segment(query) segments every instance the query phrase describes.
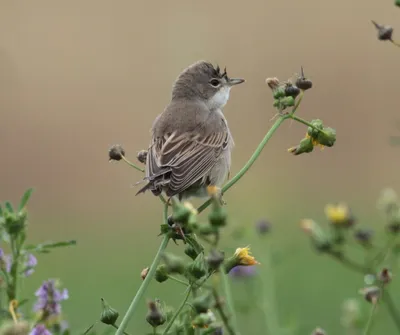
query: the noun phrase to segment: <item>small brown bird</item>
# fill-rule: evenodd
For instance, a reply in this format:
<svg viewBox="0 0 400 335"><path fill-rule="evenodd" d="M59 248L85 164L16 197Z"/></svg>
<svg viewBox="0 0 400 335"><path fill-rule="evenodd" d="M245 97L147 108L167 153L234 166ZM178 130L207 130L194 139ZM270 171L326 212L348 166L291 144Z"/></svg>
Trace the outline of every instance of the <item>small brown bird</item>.
<svg viewBox="0 0 400 335"><path fill-rule="evenodd" d="M225 69L222 73L220 69L205 61L199 61L185 69L176 80L173 86L171 101L162 114L155 119L151 131L152 137L146 160L146 175L144 179L148 183L136 193L138 194L150 189L154 195L160 195L163 191L169 197L178 196L179 200L183 200L193 197L204 197L208 196L207 187L211 186L220 187L228 177L231 163L231 154L234 144L227 122L221 110L228 101L230 90L233 86L244 82L244 79L229 78Z"/></svg>

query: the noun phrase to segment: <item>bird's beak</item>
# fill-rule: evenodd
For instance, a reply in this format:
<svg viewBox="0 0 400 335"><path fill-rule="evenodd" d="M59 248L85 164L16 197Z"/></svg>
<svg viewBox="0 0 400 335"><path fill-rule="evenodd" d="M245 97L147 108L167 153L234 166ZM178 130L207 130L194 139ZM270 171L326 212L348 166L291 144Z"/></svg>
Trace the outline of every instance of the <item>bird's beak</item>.
<svg viewBox="0 0 400 335"><path fill-rule="evenodd" d="M245 80L240 78L230 78L228 82L231 86L240 84L244 82L245 82Z"/></svg>

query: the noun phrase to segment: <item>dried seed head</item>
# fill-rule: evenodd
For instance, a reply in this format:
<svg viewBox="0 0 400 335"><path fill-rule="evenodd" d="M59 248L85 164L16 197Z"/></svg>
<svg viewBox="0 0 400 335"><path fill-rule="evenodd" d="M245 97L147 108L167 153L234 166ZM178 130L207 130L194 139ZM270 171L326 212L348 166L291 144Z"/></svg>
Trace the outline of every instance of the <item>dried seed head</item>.
<svg viewBox="0 0 400 335"><path fill-rule="evenodd" d="M385 268L381 270L378 276L378 278L382 283L387 284L392 281L392 275L390 271L386 268Z"/></svg>
<svg viewBox="0 0 400 335"><path fill-rule="evenodd" d="M277 88L280 84L279 79L275 77L273 78L267 78L266 81L267 85L273 90Z"/></svg>
<svg viewBox="0 0 400 335"><path fill-rule="evenodd" d="M304 75L303 67L301 67L301 72L300 76L297 79L295 83L295 84L299 89L303 90L307 90L311 88L312 88L312 81L306 78Z"/></svg>
<svg viewBox="0 0 400 335"><path fill-rule="evenodd" d="M141 277L143 281L145 278L146 278L149 271L149 267L144 268L141 272Z"/></svg>
<svg viewBox="0 0 400 335"><path fill-rule="evenodd" d="M381 25L372 20L373 25L375 26L378 32L378 39L384 41L388 40L391 41L392 39L393 29L391 26L385 25Z"/></svg>
<svg viewBox="0 0 400 335"><path fill-rule="evenodd" d="M121 145L117 144L115 145L113 145L109 150L109 161L116 160L114 161L118 161L122 159L122 156L125 156L125 152Z"/></svg>
<svg viewBox="0 0 400 335"><path fill-rule="evenodd" d="M378 302L380 295L380 291L379 287L373 286L369 287L367 287L360 290L359 293L362 294L367 301L373 304L375 304Z"/></svg>
<svg viewBox="0 0 400 335"><path fill-rule="evenodd" d="M289 82L288 82L286 83L285 84L285 94L286 96L290 96L294 98L296 98L300 93L300 89L296 86Z"/></svg>
<svg viewBox="0 0 400 335"><path fill-rule="evenodd" d="M146 161L148 152L146 150L142 150L137 153L137 160L141 163L146 164Z"/></svg>

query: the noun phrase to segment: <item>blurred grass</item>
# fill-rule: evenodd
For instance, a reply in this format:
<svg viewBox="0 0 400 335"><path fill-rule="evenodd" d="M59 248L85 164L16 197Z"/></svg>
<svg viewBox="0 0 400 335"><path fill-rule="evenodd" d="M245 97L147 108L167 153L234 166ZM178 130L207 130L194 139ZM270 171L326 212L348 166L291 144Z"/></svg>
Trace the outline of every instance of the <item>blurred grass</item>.
<svg viewBox="0 0 400 335"><path fill-rule="evenodd" d="M303 234L298 225L301 216L297 212L303 212L300 206L294 211L278 205L271 210L272 232L264 237L257 236L253 230L255 220L260 217L259 213L264 201L252 202L240 209L233 195L227 205L231 221L224 234L221 247L225 248L227 254L233 253L236 247L250 245L256 258L262 263L258 267L258 280L262 282L272 275L275 279L277 308L282 325L295 321L300 330L294 334L306 334L317 326L323 327L331 334L343 333L340 324L341 306L347 298L357 298L361 301L358 291L364 284L362 275L354 273L325 256L316 254L311 248L308 238ZM154 200L154 211L149 214L150 219L137 228L125 224L138 218L123 217L105 218L85 226L85 235L81 234L77 246L62 250L55 250L52 254L39 256L39 265L33 277L26 282L23 294L31 294L40 284L42 278L59 277L70 291L70 299L65 304L65 311L74 329L82 329L96 321L100 314L100 298L104 297L115 308L123 314L140 284L140 271L150 263L160 240L157 236L159 222L153 222L154 217L160 217L162 208L158 202ZM61 217L55 225L53 220L49 220L45 230L35 230L35 222L31 224L32 241L40 240L73 238L82 228L78 223ZM182 286L173 282L160 284L153 282L146 294L147 298L159 298L176 307L183 296ZM256 308L249 313L239 314L238 320L246 334L260 334L265 321L262 312ZM244 304L253 304L248 298L258 296L264 292L263 286L234 282L235 300L239 309ZM145 320L146 306L144 300L140 311L131 322L129 329L133 334L144 334L148 328ZM279 264L269 273L263 266L267 244L279 253ZM379 312L373 331L392 333L394 328L386 313ZM362 216L357 217L360 225L382 228L378 213L374 209L375 215L364 221ZM323 207L317 207L307 211L312 217L323 222ZM245 227L245 233L240 240L234 239L232 234L238 227ZM183 254L183 246L171 243L168 249L178 254ZM395 302L400 296L397 292L400 284L394 279L392 290ZM67 236L66 231L60 231L58 227L66 227L72 222ZM368 311L369 305L363 302L364 310ZM353 253L353 257L360 257L360 253Z"/></svg>

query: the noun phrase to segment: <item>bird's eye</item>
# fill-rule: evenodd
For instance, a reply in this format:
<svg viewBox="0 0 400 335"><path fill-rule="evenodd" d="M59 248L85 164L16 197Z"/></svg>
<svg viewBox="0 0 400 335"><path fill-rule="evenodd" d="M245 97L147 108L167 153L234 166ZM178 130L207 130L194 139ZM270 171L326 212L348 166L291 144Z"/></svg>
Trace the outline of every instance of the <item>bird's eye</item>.
<svg viewBox="0 0 400 335"><path fill-rule="evenodd" d="M219 80L216 79L212 79L210 82L210 84L214 87L218 87L220 83Z"/></svg>

